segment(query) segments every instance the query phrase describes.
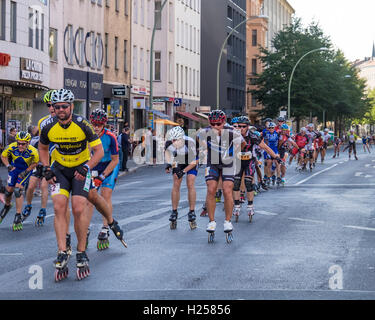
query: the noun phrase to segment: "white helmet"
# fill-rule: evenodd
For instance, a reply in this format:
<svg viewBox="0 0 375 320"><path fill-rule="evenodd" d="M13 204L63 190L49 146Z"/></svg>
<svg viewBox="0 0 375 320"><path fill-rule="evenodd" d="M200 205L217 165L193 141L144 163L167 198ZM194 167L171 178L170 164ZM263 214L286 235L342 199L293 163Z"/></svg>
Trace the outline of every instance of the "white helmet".
<svg viewBox="0 0 375 320"><path fill-rule="evenodd" d="M168 131L167 138L169 140L177 140L182 139L185 135L184 129L182 127L178 126L176 126Z"/></svg>
<svg viewBox="0 0 375 320"><path fill-rule="evenodd" d="M323 131L325 132L329 132L329 129L327 128Z"/></svg>
<svg viewBox="0 0 375 320"><path fill-rule="evenodd" d="M301 127L301 129L300 130L304 132L308 131L307 130L306 127Z"/></svg>
<svg viewBox="0 0 375 320"><path fill-rule="evenodd" d="M308 127L313 128L314 128L314 124L312 123L309 124L305 127L310 128Z"/></svg>
<svg viewBox="0 0 375 320"><path fill-rule="evenodd" d="M67 102L72 103L74 100L74 95L72 92L72 91L65 89L60 89L54 91L51 96L51 100L52 104L63 102Z"/></svg>

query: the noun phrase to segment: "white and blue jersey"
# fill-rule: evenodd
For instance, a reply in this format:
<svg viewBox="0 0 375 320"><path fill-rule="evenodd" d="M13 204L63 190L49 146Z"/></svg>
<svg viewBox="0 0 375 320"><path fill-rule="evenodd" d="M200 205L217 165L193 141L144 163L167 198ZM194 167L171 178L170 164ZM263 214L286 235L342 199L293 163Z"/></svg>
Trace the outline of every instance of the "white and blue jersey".
<svg viewBox="0 0 375 320"><path fill-rule="evenodd" d="M92 173L93 177L101 175L112 160L111 156L119 154L119 151L117 139L112 132L105 128L101 136L100 137L104 151L104 155L100 162L92 169ZM118 176L120 165L118 164L112 172L106 178L102 183L101 187L109 188L113 190Z"/></svg>
<svg viewBox="0 0 375 320"><path fill-rule="evenodd" d="M279 134L275 131L272 133L268 130L265 129L263 132L263 138L266 145L270 147L275 154L276 154L280 153L278 152ZM271 159L271 155L270 157L267 152L264 152L264 159Z"/></svg>

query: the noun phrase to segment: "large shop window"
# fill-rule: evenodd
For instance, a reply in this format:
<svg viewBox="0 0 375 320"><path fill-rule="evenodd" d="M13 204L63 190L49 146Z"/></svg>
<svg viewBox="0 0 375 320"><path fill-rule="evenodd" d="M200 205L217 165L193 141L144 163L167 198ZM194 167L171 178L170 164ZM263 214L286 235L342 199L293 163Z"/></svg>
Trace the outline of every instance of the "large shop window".
<svg viewBox="0 0 375 320"><path fill-rule="evenodd" d="M16 98L16 97L11 99L9 108L6 112L6 123L7 123L11 120L16 120L20 121L22 130L26 130L29 125L31 125L32 121L32 99Z"/></svg>

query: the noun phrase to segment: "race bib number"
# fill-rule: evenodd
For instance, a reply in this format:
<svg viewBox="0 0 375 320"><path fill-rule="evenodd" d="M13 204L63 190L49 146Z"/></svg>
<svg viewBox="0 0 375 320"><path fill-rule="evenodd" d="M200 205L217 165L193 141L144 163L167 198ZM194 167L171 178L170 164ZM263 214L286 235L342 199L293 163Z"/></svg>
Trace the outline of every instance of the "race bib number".
<svg viewBox="0 0 375 320"><path fill-rule="evenodd" d="M58 183L50 185L50 192L51 196L56 195L60 193L60 183Z"/></svg>
<svg viewBox="0 0 375 320"><path fill-rule="evenodd" d="M172 167L173 168L177 168L178 164L178 162L174 161L173 160Z"/></svg>
<svg viewBox="0 0 375 320"><path fill-rule="evenodd" d="M252 153L250 152L240 152L242 153L238 153L238 158L241 160L250 160L252 157Z"/></svg>
<svg viewBox="0 0 375 320"><path fill-rule="evenodd" d="M91 174L92 173L88 172L86 178L83 190L87 192L89 192L91 184Z"/></svg>
<svg viewBox="0 0 375 320"><path fill-rule="evenodd" d="M95 170L91 172L92 178L98 177L99 175L98 171Z"/></svg>

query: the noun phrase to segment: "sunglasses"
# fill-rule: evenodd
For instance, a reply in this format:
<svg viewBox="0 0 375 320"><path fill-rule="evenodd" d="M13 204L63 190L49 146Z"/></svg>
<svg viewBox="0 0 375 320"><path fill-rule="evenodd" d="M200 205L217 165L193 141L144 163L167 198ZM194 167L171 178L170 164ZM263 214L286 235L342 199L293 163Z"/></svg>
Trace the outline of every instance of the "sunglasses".
<svg viewBox="0 0 375 320"><path fill-rule="evenodd" d="M47 103L47 106L48 108L53 107L53 104L49 103Z"/></svg>
<svg viewBox="0 0 375 320"><path fill-rule="evenodd" d="M58 105L60 106L54 105L54 107L56 110L63 109L65 110L66 109L70 107L72 105L68 104L63 104L65 105Z"/></svg>
<svg viewBox="0 0 375 320"><path fill-rule="evenodd" d="M242 128L247 128L247 125L240 125L237 127Z"/></svg>
<svg viewBox="0 0 375 320"><path fill-rule="evenodd" d="M223 122L219 123L210 123L211 126L220 126L224 124Z"/></svg>
<svg viewBox="0 0 375 320"><path fill-rule="evenodd" d="M17 142L17 145L24 146L28 144L26 143Z"/></svg>

